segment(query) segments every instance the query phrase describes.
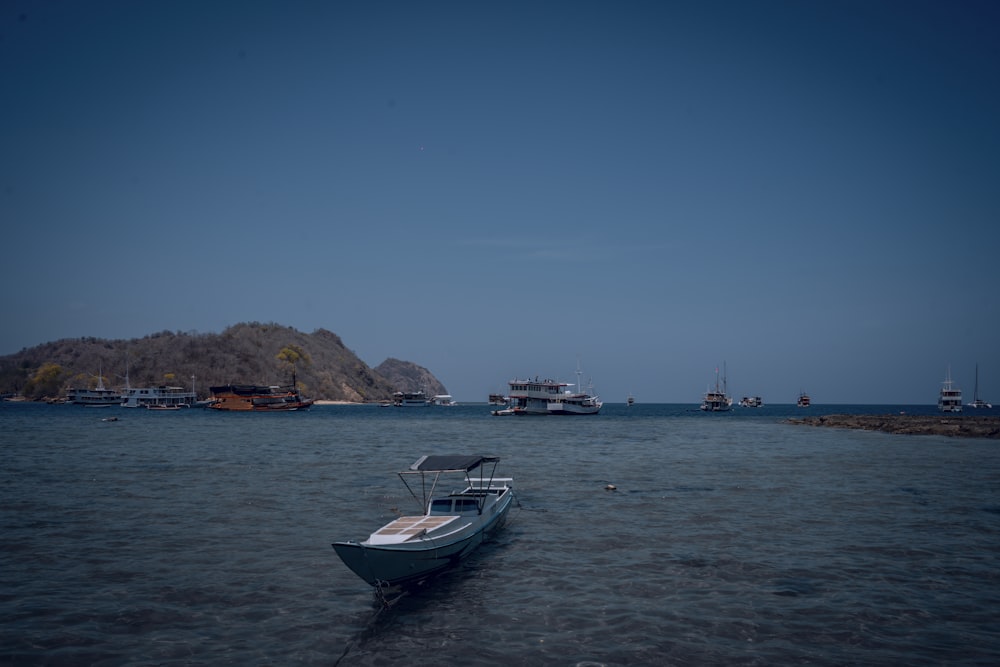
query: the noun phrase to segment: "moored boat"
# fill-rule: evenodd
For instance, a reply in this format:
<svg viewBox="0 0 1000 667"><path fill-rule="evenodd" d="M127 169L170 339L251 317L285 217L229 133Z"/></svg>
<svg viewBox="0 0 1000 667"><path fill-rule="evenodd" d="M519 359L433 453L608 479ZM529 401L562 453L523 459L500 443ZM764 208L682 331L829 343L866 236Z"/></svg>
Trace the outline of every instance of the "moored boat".
<svg viewBox="0 0 1000 667"><path fill-rule="evenodd" d="M938 404L939 411L943 412L958 413L962 412L962 392L960 388L955 387L950 374L950 365L939 393Z"/></svg>
<svg viewBox="0 0 1000 667"><path fill-rule="evenodd" d="M494 393L489 394L488 403L494 406L505 406L509 404L509 398L502 394Z"/></svg>
<svg viewBox="0 0 1000 667"><path fill-rule="evenodd" d="M716 367L715 372L716 376L714 389L707 390L704 396L700 409L707 412L715 412L730 411L733 402L732 398L727 394L726 384L727 382L725 373L723 372L721 388L719 378L719 371Z"/></svg>
<svg viewBox="0 0 1000 667"><path fill-rule="evenodd" d="M404 392L400 391L393 394L393 399L392 404L396 407L425 407L430 405L426 395L423 391L409 392Z"/></svg>
<svg viewBox="0 0 1000 667"><path fill-rule="evenodd" d="M972 402L968 404L970 407L978 409L984 408L988 409L994 407L990 403L980 398L978 391L978 363L976 365L974 392L974 398Z"/></svg>
<svg viewBox="0 0 1000 667"><path fill-rule="evenodd" d="M511 478L494 476L500 458L493 456L465 455L424 456L398 475L414 499L421 503L421 515L400 516L374 532L366 540L334 542L332 546L345 565L366 582L379 588L417 582L456 564L471 553L504 523L512 502ZM464 490L447 492L441 488L443 475L464 477ZM475 470L479 476L470 476Z"/></svg>
<svg viewBox="0 0 1000 667"><path fill-rule="evenodd" d="M452 396L447 394L440 394L432 397L430 404L434 406L442 406L449 407L458 405L457 401L454 401Z"/></svg>
<svg viewBox="0 0 1000 667"><path fill-rule="evenodd" d="M66 398L66 402L91 407L107 407L120 405L122 398L122 394L120 390L106 388L103 382L102 372L100 370L97 378L97 382L95 388L72 388L67 390Z"/></svg>
<svg viewBox="0 0 1000 667"><path fill-rule="evenodd" d="M763 399L759 396L745 396L741 398L738 404L741 407L747 407L754 408L763 407L764 405Z"/></svg>
<svg viewBox="0 0 1000 667"><path fill-rule="evenodd" d="M797 400L797 407L804 408L811 406L811 399L809 395L804 392L800 392L800 394Z"/></svg>
<svg viewBox="0 0 1000 667"><path fill-rule="evenodd" d="M510 409L514 415L589 415L598 414L603 404L599 397L590 393L592 387L586 392L581 390L579 378L582 372L578 367L577 373L578 377L577 392L569 391L564 388L572 386L568 383L550 379L539 380L537 376L534 380L528 379L523 380L515 379L509 381L509 389Z"/></svg>
<svg viewBox="0 0 1000 667"><path fill-rule="evenodd" d="M196 396L194 391L187 391L183 387L171 386L161 386L157 387L146 387L138 388L126 387L123 393L121 403L122 407L135 408L172 408L189 407L195 404Z"/></svg>
<svg viewBox="0 0 1000 667"><path fill-rule="evenodd" d="M252 411L261 412L294 411L307 409L314 403L313 399L304 399L294 384L289 386L268 386L230 384L210 387L212 397L206 408L222 411Z"/></svg>

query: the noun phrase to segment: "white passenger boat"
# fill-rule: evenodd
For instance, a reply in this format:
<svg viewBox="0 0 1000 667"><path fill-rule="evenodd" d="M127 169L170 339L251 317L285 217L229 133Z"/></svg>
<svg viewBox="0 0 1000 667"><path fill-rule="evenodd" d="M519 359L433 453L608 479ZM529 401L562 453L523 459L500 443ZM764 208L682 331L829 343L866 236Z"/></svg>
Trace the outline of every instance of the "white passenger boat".
<svg viewBox="0 0 1000 667"><path fill-rule="evenodd" d="M121 407L136 408L171 408L190 407L194 405L196 401L195 391L187 391L183 387L171 386L160 386L158 387L144 387L138 388L126 387L122 396Z"/></svg>
<svg viewBox="0 0 1000 667"><path fill-rule="evenodd" d="M939 394L938 405L939 411L943 412L958 413L962 412L962 390L954 386L950 373L950 365L947 372L946 377Z"/></svg>
<svg viewBox="0 0 1000 667"><path fill-rule="evenodd" d="M491 456L466 455L423 456L407 469L398 473L406 488L421 505L422 514L397 517L362 541L334 542L332 546L343 562L356 574L369 584L380 588L417 582L457 563L474 551L494 531L503 525L512 502L511 478L494 476L500 458ZM464 489L448 491L441 488L443 475L458 475L464 477ZM478 476L470 476L474 470Z"/></svg>
<svg viewBox="0 0 1000 667"><path fill-rule="evenodd" d="M425 393L421 390L416 392L394 392L392 404L396 407L425 407L430 404Z"/></svg>
<svg viewBox="0 0 1000 667"><path fill-rule="evenodd" d="M764 403L762 398L758 396L745 396L741 398L738 404L741 407L749 407L754 408L763 407Z"/></svg>
<svg viewBox="0 0 1000 667"><path fill-rule="evenodd" d="M431 405L436 406L443 406L447 407L459 405L456 401L454 401L452 396L447 394L434 395L430 401Z"/></svg>
<svg viewBox="0 0 1000 667"><path fill-rule="evenodd" d="M586 392L581 389L580 382L581 371L578 364L577 374L578 380L575 392L564 389L572 385L565 382L549 379L539 380L537 376L534 380L528 379L524 380L514 379L509 381L509 392L510 408L515 415L593 415L599 412L603 404L600 398L592 393L592 385Z"/></svg>
<svg viewBox="0 0 1000 667"><path fill-rule="evenodd" d="M91 407L107 407L120 405L122 398L122 394L120 390L106 388L103 382L102 374L99 370L96 387L92 388L72 388L67 390L66 402Z"/></svg>

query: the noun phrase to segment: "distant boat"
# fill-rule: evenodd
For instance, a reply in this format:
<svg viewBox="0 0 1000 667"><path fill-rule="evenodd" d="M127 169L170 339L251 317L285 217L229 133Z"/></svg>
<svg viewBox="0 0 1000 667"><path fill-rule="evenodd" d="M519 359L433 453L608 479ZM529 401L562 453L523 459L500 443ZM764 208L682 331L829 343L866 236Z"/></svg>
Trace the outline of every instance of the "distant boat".
<svg viewBox="0 0 1000 667"><path fill-rule="evenodd" d="M435 395L430 401L431 405L438 406L455 406L459 404L453 400L452 396L447 394L442 395Z"/></svg>
<svg viewBox="0 0 1000 667"><path fill-rule="evenodd" d="M705 394L700 409L707 412L713 412L730 411L733 402L732 398L727 395L726 390L727 383L725 373L723 372L721 389L719 382L719 373L718 368L715 369L716 379L714 391L710 389Z"/></svg>
<svg viewBox="0 0 1000 667"><path fill-rule="evenodd" d="M511 478L494 476L499 457L471 455L445 456L424 456L398 475L412 495L420 504L421 514L399 517L374 532L366 540L335 542L332 546L345 565L370 585L378 587L403 585L416 582L456 564L475 550L494 531L503 525L512 503ZM444 481L438 483L442 475L458 475L465 478L465 490L449 491ZM407 478L415 480L412 488ZM477 476L470 476L471 471L477 471Z"/></svg>
<svg viewBox="0 0 1000 667"><path fill-rule="evenodd" d="M626 403L627 407L631 407L635 402L635 400L631 393L627 395Z"/></svg>
<svg viewBox="0 0 1000 667"><path fill-rule="evenodd" d="M509 404L509 398L501 394L495 393L489 394L488 404L495 406L505 406Z"/></svg>
<svg viewBox="0 0 1000 667"><path fill-rule="evenodd" d="M800 394L797 400L797 406L801 408L806 408L811 406L811 399L809 395L804 392L800 392Z"/></svg>
<svg viewBox="0 0 1000 667"><path fill-rule="evenodd" d="M105 387L101 370L99 370L97 385L94 389L88 388L72 388L67 391L66 402L91 407L108 407L122 404L122 395L119 390L109 389Z"/></svg>
<svg viewBox="0 0 1000 667"><path fill-rule="evenodd" d="M741 398L738 404L741 407L749 407L754 408L763 407L764 405L763 399L759 396L753 396L751 397L745 396Z"/></svg>
<svg viewBox="0 0 1000 667"><path fill-rule="evenodd" d="M395 392L393 395L393 405L396 407L425 407L430 405L426 395L422 390L415 392Z"/></svg>
<svg viewBox="0 0 1000 667"><path fill-rule="evenodd" d="M962 394L961 389L954 387L950 374L950 365L940 391L938 402L938 407L939 411L944 412L958 413L962 412Z"/></svg>
<svg viewBox="0 0 1000 667"><path fill-rule="evenodd" d="M972 402L967 405L973 408L993 408L992 404L985 401L980 398L978 392L978 364L976 364L976 369L974 391L974 398Z"/></svg>

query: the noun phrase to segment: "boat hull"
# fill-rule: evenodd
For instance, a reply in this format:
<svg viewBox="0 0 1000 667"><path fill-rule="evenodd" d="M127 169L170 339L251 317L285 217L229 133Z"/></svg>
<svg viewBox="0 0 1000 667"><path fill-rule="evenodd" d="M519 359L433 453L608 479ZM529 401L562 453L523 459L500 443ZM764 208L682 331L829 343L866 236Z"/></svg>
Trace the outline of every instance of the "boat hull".
<svg viewBox="0 0 1000 667"><path fill-rule="evenodd" d="M462 517L463 520L472 520L465 529L458 531L447 538L434 538L426 537L397 544L375 545L364 542L336 542L331 545L343 562L357 575L372 586L395 586L413 583L438 573L458 563L470 554L496 530L504 525L512 500L512 493L508 490L492 507L491 517Z"/></svg>

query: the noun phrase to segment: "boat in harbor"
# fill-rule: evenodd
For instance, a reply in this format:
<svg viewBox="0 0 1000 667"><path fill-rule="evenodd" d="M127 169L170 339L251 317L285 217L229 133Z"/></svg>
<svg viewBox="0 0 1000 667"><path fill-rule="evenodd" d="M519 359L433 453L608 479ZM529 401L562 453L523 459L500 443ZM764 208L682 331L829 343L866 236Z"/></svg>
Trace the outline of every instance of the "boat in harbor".
<svg viewBox="0 0 1000 667"><path fill-rule="evenodd" d="M811 406L811 399L809 395L801 391L796 403L797 407L806 408Z"/></svg>
<svg viewBox="0 0 1000 667"><path fill-rule="evenodd" d="M416 583L459 562L471 553L505 522L513 497L512 478L495 476L500 457L472 455L422 456L407 469L398 473L404 485L421 507L421 514L400 516L372 533L366 540L334 542L332 546L344 564L367 583L378 588ZM443 478L464 477L464 489L448 491L444 488Z"/></svg>
<svg viewBox="0 0 1000 667"><path fill-rule="evenodd" d="M514 379L509 381L509 394L511 415L589 415L598 414L603 404L600 398L592 393L592 386L586 392L581 389L580 382L581 372L578 365L576 392L565 389L572 386L568 383L550 379ZM503 411L495 411L495 415Z"/></svg>
<svg viewBox="0 0 1000 667"><path fill-rule="evenodd" d="M509 399L508 397L498 393L490 393L488 400L489 405L498 406L507 406L509 403Z"/></svg>
<svg viewBox="0 0 1000 667"><path fill-rule="evenodd" d="M172 408L191 407L196 403L196 395L194 391L187 391L183 387L173 386L166 386L133 388L127 386L123 391L121 403L122 407L151 409L158 408Z"/></svg>
<svg viewBox="0 0 1000 667"><path fill-rule="evenodd" d="M627 396L626 401L626 406L629 407L633 406L635 402L635 399L631 393L630 392Z"/></svg>
<svg viewBox="0 0 1000 667"><path fill-rule="evenodd" d="M972 402L968 404L969 407L979 409L984 408L988 409L994 407L990 403L980 398L978 391L978 363L976 365L974 392L974 398Z"/></svg>
<svg viewBox="0 0 1000 667"><path fill-rule="evenodd" d="M758 408L764 406L763 399L759 396L745 396L741 398L738 404L741 407Z"/></svg>
<svg viewBox="0 0 1000 667"><path fill-rule="evenodd" d="M286 386L268 386L231 384L210 387L212 397L206 405L207 408L222 411L247 411L264 412L295 411L307 409L312 406L315 400L302 397L293 380L293 384Z"/></svg>
<svg viewBox="0 0 1000 667"><path fill-rule="evenodd" d="M66 398L65 402L90 407L108 407L120 405L122 401L122 391L115 389L111 389L104 386L102 373L100 370L97 378L97 382L95 388L71 388L67 390Z"/></svg>
<svg viewBox="0 0 1000 667"><path fill-rule="evenodd" d="M704 395L700 410L708 412L715 412L730 411L733 402L732 397L728 396L726 386L726 376L723 372L721 387L718 367L715 370L716 377L714 390L710 388Z"/></svg>
<svg viewBox="0 0 1000 667"><path fill-rule="evenodd" d="M400 391L393 394L392 404L396 407L425 407L430 404L424 391L408 392L404 392Z"/></svg>
<svg viewBox="0 0 1000 667"><path fill-rule="evenodd" d="M938 409L942 412L958 413L962 412L962 392L960 388L955 387L950 374L950 365L939 394L938 403Z"/></svg>
<svg viewBox="0 0 1000 667"><path fill-rule="evenodd" d="M447 394L434 395L430 400L430 404L433 406L440 406L449 407L458 405L457 401L454 401L452 396Z"/></svg>

